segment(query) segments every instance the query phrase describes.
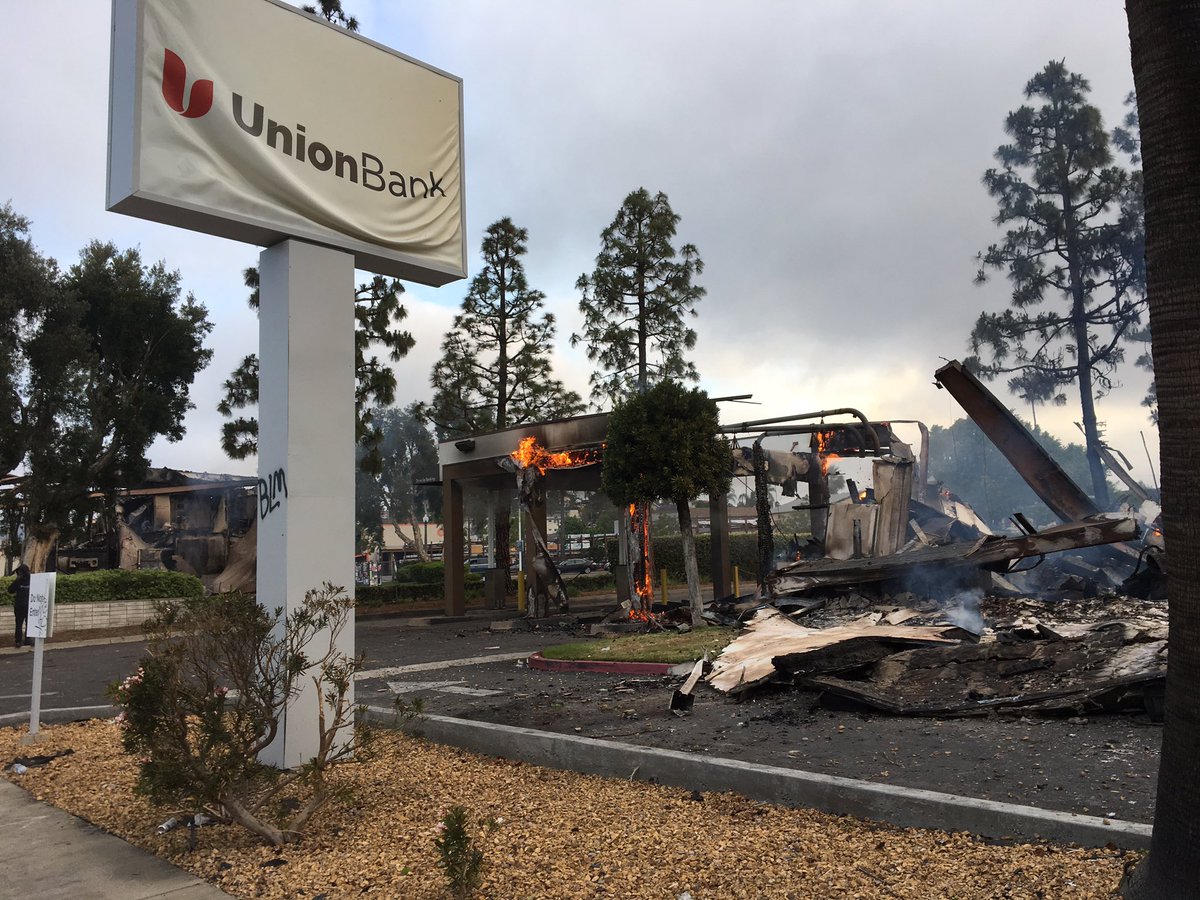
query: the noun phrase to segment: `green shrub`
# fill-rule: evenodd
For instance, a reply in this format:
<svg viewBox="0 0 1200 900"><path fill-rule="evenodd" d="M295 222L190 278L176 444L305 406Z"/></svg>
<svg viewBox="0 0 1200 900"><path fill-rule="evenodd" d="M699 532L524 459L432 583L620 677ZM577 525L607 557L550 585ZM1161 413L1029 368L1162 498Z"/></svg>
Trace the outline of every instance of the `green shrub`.
<svg viewBox="0 0 1200 900"><path fill-rule="evenodd" d="M56 580L55 603L107 602L131 600L144 600L200 597L203 593L203 585L197 577L183 573L160 570L124 570L116 569L65 575L60 573ZM13 595L7 591L14 577L0 578L0 605L11 605Z"/></svg>
<svg viewBox="0 0 1200 900"><path fill-rule="evenodd" d="M615 576L610 572L597 572L592 574L564 575L569 597L575 597L583 593L611 589L615 589Z"/></svg>
<svg viewBox="0 0 1200 900"><path fill-rule="evenodd" d="M352 602L343 588L327 585L307 593L302 604L288 614L267 611L246 594L216 594L181 603L157 602L156 615L147 625L147 651L135 673L109 687L109 695L122 709L118 718L124 750L139 760L135 792L172 809L200 811L239 824L275 847L298 841L312 814L343 793L330 772L344 760L370 760L370 732L354 728L353 680L364 659L345 656L338 649L339 633L352 625ZM285 708L310 678L318 682L322 704L316 731L316 755L304 765L286 772L261 763L258 756L278 735Z"/></svg>
<svg viewBox="0 0 1200 900"><path fill-rule="evenodd" d="M685 582L681 539L677 536L652 538L652 550L654 557L656 585L658 576L657 571L666 567L670 581ZM757 533L738 533L730 535L730 566L737 566L743 583L757 579L758 575L757 551ZM709 581L712 577L711 554L711 535L701 534L695 536L699 574L702 581ZM613 537L606 541L610 559L617 560L617 538ZM777 543L781 538L777 536Z"/></svg>
<svg viewBox="0 0 1200 900"><path fill-rule="evenodd" d="M395 571L395 581L400 582L430 585L434 584L441 585L444 581L444 566L442 562L434 562L424 563L410 563L397 567Z"/></svg>
<svg viewBox="0 0 1200 900"><path fill-rule="evenodd" d="M355 590L355 602L358 607L377 607L387 605L408 603L424 600L441 600L444 595L444 585L442 563L418 564L425 566L437 565L437 581L395 581L378 585L358 585ZM475 573L465 573L465 599L476 599L483 594L483 577Z"/></svg>
<svg viewBox="0 0 1200 900"><path fill-rule="evenodd" d="M470 835L468 813L462 805L456 805L444 814L437 828L437 835L434 842L438 857L437 864L445 873L452 896L457 900L467 900L475 894L479 887L485 863L483 851L479 847L475 838ZM496 820L488 819L481 823L483 830L489 831L496 827Z"/></svg>

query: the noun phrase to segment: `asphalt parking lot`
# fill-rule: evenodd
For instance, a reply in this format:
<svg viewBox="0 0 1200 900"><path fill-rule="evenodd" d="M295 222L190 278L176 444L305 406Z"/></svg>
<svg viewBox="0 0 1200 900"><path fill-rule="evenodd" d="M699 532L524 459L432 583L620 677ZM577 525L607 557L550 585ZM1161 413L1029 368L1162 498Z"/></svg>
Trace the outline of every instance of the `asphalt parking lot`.
<svg viewBox="0 0 1200 900"><path fill-rule="evenodd" d="M764 689L740 701L701 685L691 712L681 715L668 711L671 692L683 678L540 671L527 666L526 656L548 646L582 638L587 628L553 625L535 631L491 629L492 621L512 623L512 613L476 612L464 621L441 621L407 617L360 617L356 629L357 648L368 658L357 687L360 702L387 707L396 696L408 702L420 698L425 712L690 752L1065 811L1148 823L1152 818L1161 728L1140 715L1109 715L1069 718L994 716L937 719L897 717L824 709L815 694L793 689ZM43 720L74 719L110 714L104 688L135 668L143 648L138 641L83 646L61 645L44 652ZM0 724L18 724L28 717L32 651L0 653Z"/></svg>
<svg viewBox="0 0 1200 900"><path fill-rule="evenodd" d="M743 760L1071 812L1149 823L1152 817L1161 728L1141 715L1108 715L1085 717L984 716L940 719L899 717L823 709L814 693L791 689L765 689L741 701L701 686L691 712L681 715L669 711L670 695L682 678L531 670L521 655L578 637L559 627L533 632L490 631L487 620L416 628L399 625L378 628L369 639L388 642L378 658L406 660L400 672L370 663L359 688L362 702L385 706L392 698L421 699L425 712Z"/></svg>

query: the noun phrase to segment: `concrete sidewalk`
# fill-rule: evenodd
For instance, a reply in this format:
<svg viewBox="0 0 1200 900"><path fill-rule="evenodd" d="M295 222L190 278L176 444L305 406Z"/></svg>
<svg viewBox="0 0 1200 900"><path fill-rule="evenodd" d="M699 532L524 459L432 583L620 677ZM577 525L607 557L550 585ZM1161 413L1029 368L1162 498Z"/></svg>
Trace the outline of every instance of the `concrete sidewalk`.
<svg viewBox="0 0 1200 900"><path fill-rule="evenodd" d="M175 900L213 900L229 896L214 886L55 807L39 802L18 786L0 778L0 872L4 872L2 895L13 897L64 898L98 900L147 900L154 897Z"/></svg>

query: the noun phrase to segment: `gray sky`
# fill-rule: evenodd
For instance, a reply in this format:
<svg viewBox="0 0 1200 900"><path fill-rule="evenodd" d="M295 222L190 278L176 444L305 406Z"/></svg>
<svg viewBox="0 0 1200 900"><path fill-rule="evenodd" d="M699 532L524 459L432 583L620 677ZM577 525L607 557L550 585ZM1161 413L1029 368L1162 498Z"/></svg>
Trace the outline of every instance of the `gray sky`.
<svg viewBox="0 0 1200 900"><path fill-rule="evenodd" d="M464 78L469 252L473 272L482 230L506 214L530 232L527 273L561 323L555 357L558 375L586 396L589 362L566 339L581 324L574 281L592 267L600 236L629 190L665 191L681 218L678 241L696 243L706 264L695 354L703 388L716 395L753 392L762 405L729 407L727 421L854 405L874 418L914 418L945 425L962 415L954 401L930 383L943 358L961 357L975 316L1006 305L1005 281L974 287L975 253L997 239L995 206L979 182L1027 79L1053 58L1088 77L1108 127L1118 122L1132 82L1123 5L1115 0L975 0L971 2L716 2L681 0L576 3L343 0L365 35ZM196 382L185 441L153 447L155 465L249 473L255 463L227 461L219 449L219 385L243 356L257 350L257 321L246 306L240 271L257 262L257 248L104 212L110 7L104 0L0 0L8 25L0 39L1 201L32 219L35 244L67 266L93 237L140 247L147 261L164 259L211 312L214 361ZM464 281L438 289L410 286L405 300L417 346L397 367L400 403L429 397L429 374L442 335L466 290ZM1109 439L1136 463L1139 477L1149 479L1138 431L1156 448L1158 439L1139 402L1149 378L1127 365L1120 388L1099 404ZM1064 409L1039 410L1039 422L1064 440L1080 442L1077 398Z"/></svg>

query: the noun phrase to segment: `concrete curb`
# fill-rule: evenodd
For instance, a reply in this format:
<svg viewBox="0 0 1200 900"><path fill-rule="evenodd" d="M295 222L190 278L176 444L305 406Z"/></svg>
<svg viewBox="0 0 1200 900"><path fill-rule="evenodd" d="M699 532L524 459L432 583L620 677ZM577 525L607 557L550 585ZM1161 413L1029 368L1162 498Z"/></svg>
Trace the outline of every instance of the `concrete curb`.
<svg viewBox="0 0 1200 900"><path fill-rule="evenodd" d="M580 672L652 676L662 676L671 674L676 664L660 663L582 660L555 660L545 658L541 652L536 652L528 657L528 668L547 671Z"/></svg>
<svg viewBox="0 0 1200 900"><path fill-rule="evenodd" d="M695 790L733 791L749 798L786 806L810 808L829 813L884 821L895 825L968 832L992 838L1039 839L1097 847L1112 843L1131 850L1149 848L1151 825L1036 808L721 758L436 715L426 715L405 724L402 729L435 742L489 755L584 773L643 780ZM369 706L364 709L367 720L381 726L394 727L396 720L393 711Z"/></svg>
<svg viewBox="0 0 1200 900"><path fill-rule="evenodd" d="M49 652L57 650L83 647L142 642L146 640L144 635L138 634L99 638L81 638L76 640L58 639L47 641L44 645L44 651ZM15 655L26 653L32 654L34 648L30 647L15 648L11 647L2 647L0 651L0 656Z"/></svg>

